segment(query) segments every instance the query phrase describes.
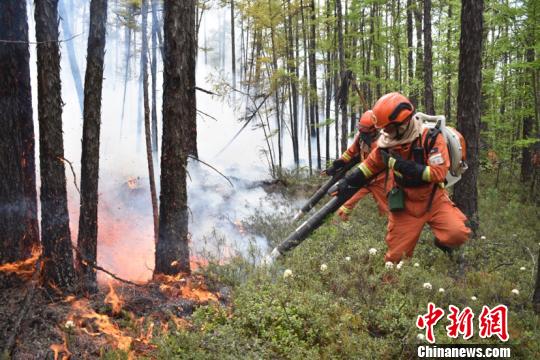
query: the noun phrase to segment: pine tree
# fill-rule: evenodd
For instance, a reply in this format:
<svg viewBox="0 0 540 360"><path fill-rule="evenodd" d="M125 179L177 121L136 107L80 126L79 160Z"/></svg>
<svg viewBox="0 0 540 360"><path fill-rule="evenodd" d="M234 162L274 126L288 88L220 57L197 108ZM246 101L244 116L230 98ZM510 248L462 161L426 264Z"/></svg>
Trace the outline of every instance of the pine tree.
<svg viewBox="0 0 540 360"><path fill-rule="evenodd" d="M107 0L92 0L90 6L90 22L87 53L87 64L84 89L83 132L81 166L81 189L79 227L77 247L80 252L77 258L78 270L82 279L82 285L85 290L92 292L97 290L95 270L88 263L95 263L97 258L98 210L98 195L100 132L101 118L101 103L105 49L107 16Z"/></svg>
<svg viewBox="0 0 540 360"><path fill-rule="evenodd" d="M31 254L32 248L39 245L36 189L34 128L32 116L32 110L28 40L28 28L26 2L18 0L0 1L0 33L3 41L0 44L0 121L2 128L0 134L0 263L16 261L26 258Z"/></svg>
<svg viewBox="0 0 540 360"><path fill-rule="evenodd" d="M43 261L42 279L45 284L65 291L70 289L74 284L74 277L73 260L67 203L67 198L62 125L62 107L60 69L60 55L58 37L58 0L35 0L35 16L37 45L38 105L38 115L40 139L41 209L41 240L43 248Z"/></svg>
<svg viewBox="0 0 540 360"><path fill-rule="evenodd" d="M161 187L159 221L159 237L156 246L154 274L176 274L180 272L190 273L188 234L188 217L186 179L187 156L194 150L189 140L193 135L192 125L196 120L195 71L196 38L195 33L195 0L171 0L164 3L164 83L163 106L163 130L161 164Z"/></svg>

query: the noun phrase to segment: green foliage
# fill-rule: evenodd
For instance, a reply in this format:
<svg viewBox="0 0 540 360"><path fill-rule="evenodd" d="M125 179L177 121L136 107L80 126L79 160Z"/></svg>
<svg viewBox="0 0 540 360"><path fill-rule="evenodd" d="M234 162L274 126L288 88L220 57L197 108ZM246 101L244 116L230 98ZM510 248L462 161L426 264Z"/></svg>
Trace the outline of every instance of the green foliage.
<svg viewBox="0 0 540 360"><path fill-rule="evenodd" d="M415 325L417 316L425 313L429 301L447 310L450 304L463 308L469 305L478 316L483 305L506 304L509 308L510 342L514 345L513 356L517 358L533 358L540 350L540 340L537 335L540 322L529 303L534 281L534 258L540 249L537 236L540 230L535 206L523 201L519 190L504 182L505 189L494 188L491 177L485 176L481 190L481 237L469 241L459 252L462 262L451 259L433 246L431 233L426 230L422 233L413 258L405 262L399 270L385 268L383 257L386 247L384 242L385 222L370 199L362 200L353 213L350 223L336 223L331 219L279 264L269 269L255 267L241 260L207 270L215 282L223 281L233 288L232 304L225 307L213 304L198 309L192 317L193 329L182 331L157 340L159 350L157 357L163 359L189 359L359 358L409 358L415 355L418 330ZM254 218L246 225L267 233L271 239L282 238L287 213L270 217ZM450 339L446 335L443 321L435 328L437 343L461 343L467 341ZM477 327L473 342L499 344L498 339L480 339ZM367 253L370 247L379 250L374 256ZM292 276L282 277L285 269L292 270ZM427 281L432 285L432 290L422 287ZM512 294L512 289L519 289L519 295ZM328 267L321 271L322 263Z"/></svg>

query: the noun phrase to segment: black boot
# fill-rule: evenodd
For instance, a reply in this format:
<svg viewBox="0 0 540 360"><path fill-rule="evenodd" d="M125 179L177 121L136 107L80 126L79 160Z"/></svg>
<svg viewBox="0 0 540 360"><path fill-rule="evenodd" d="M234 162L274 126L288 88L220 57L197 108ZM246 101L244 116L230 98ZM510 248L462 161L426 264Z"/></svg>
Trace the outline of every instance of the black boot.
<svg viewBox="0 0 540 360"><path fill-rule="evenodd" d="M450 257L452 257L452 254L454 249L450 247L443 245L436 237L434 240L434 245Z"/></svg>

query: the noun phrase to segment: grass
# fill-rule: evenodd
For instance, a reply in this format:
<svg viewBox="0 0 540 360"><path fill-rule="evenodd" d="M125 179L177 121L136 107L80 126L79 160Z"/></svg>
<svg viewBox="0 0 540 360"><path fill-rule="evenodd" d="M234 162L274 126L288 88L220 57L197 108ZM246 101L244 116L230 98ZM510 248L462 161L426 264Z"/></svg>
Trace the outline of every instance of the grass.
<svg viewBox="0 0 540 360"><path fill-rule="evenodd" d="M498 338L482 339L478 336L477 319L484 305L506 304L509 309L508 321L513 358L535 359L540 352L540 321L530 305L535 276L535 262L539 249L538 208L523 199L527 196L516 187L496 189L487 183L480 186L480 207L481 225L478 238L470 240L460 251L463 262L459 265L433 246L431 233L425 228L419 241L413 258L405 262L400 270L386 268L383 259L386 246L384 242L385 220L377 215L376 207L370 198L365 198L355 210L348 224L329 221L280 263L266 270L255 267L246 260L237 259L226 265L212 265L204 270L210 280L232 287L232 301L228 307L212 304L197 309L192 317L193 329L176 332L157 339L158 350L155 356L161 359L264 359L340 358L407 359L415 356L417 344L426 342L417 339L420 330L415 327L416 318L425 312L430 301L447 311L450 304L463 308L470 305L475 314L475 333L471 341L453 340L446 336L446 317L435 328L436 343L486 343L501 344ZM250 221L251 230L265 234L273 245L291 229L289 213L284 212L271 216L255 216ZM285 268L292 271L292 277L283 278ZM370 247L379 250L374 256L367 253ZM431 290L422 287L427 281L433 286ZM519 295L513 294L512 289L519 289ZM326 271L321 271L321 264L326 264Z"/></svg>

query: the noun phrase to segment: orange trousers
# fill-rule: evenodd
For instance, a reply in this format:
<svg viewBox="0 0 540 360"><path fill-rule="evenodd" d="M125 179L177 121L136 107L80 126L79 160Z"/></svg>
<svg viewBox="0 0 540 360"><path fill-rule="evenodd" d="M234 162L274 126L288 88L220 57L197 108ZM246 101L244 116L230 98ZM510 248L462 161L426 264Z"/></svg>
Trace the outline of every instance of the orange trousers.
<svg viewBox="0 0 540 360"><path fill-rule="evenodd" d="M406 210L398 212L389 212L389 221L387 227L386 241L388 248L387 252L385 256L385 261L398 262L405 257L411 257L425 223L429 224L434 235L442 245L452 248L459 246L467 241L471 230L465 225L466 217L455 205L448 197L446 191L442 190L438 190L435 195L432 205L431 210L420 216L415 216ZM427 201L421 203L427 207Z"/></svg>

